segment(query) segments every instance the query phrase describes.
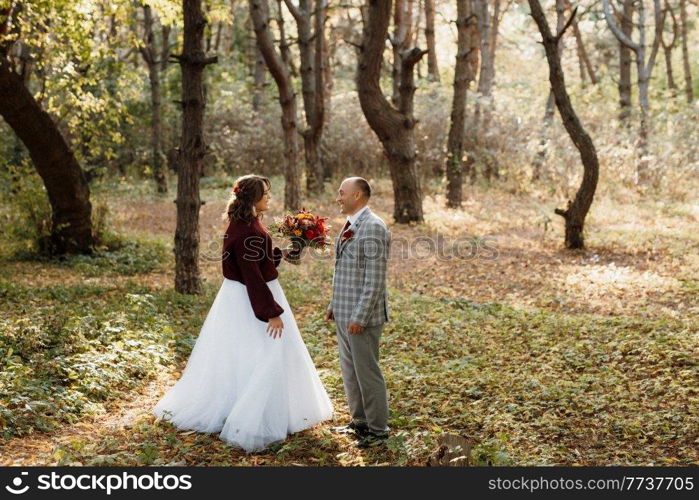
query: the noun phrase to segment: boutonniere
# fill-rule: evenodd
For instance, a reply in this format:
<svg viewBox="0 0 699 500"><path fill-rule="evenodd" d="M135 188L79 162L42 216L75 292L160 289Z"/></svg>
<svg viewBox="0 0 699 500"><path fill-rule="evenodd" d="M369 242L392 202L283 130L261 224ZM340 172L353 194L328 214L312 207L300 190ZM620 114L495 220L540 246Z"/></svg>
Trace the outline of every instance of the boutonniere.
<svg viewBox="0 0 699 500"><path fill-rule="evenodd" d="M352 229L348 229L343 233L342 238L342 242L344 242L350 239L354 236L354 232Z"/></svg>

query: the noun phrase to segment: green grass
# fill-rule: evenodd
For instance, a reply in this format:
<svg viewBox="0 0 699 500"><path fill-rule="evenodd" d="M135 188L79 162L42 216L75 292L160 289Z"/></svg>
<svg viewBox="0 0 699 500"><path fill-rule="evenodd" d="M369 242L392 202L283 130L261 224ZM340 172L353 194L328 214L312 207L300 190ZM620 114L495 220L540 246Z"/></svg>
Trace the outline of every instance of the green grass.
<svg viewBox="0 0 699 500"><path fill-rule="evenodd" d="M586 464L661 463L666 458L697 460L694 443L699 422L699 415L689 409L697 403L696 323L693 330L679 321L646 321L630 317L608 318L589 315L575 316L497 306L479 307L460 301L439 301L431 298L399 296L393 300L406 317L386 329L384 357L395 414L402 428L457 430L482 442L498 436L508 456L517 464Z"/></svg>
<svg viewBox="0 0 699 500"><path fill-rule="evenodd" d="M27 435L35 431L49 431L62 424L77 422L82 415L102 413L106 401L128 397L131 390L154 377L164 366L169 366L191 349L191 339L210 294L197 297L176 296L173 292L152 293L148 288L133 282L115 286L99 285L50 286L42 288L30 288L9 283L3 279L0 283L0 297L7 310L0 322L0 433L5 438Z"/></svg>

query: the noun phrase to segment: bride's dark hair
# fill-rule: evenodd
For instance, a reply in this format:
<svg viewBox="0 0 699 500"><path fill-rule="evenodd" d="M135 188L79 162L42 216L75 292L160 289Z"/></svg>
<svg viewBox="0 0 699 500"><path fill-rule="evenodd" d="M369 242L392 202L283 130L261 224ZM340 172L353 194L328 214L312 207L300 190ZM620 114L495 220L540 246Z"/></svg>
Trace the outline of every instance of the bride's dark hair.
<svg viewBox="0 0 699 500"><path fill-rule="evenodd" d="M256 215L254 209L254 204L264 197L265 188L271 188L270 180L266 177L253 174L249 174L238 178L234 185L233 192L227 203L226 210L223 214L223 219L229 222L234 220L238 221L242 221L249 225L255 218L262 219L263 214Z"/></svg>

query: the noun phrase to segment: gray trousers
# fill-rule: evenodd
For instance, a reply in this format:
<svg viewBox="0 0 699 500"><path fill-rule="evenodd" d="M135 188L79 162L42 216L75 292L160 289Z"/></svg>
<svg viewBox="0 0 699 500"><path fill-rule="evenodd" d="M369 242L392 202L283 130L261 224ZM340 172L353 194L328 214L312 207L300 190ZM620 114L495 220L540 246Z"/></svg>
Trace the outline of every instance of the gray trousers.
<svg viewBox="0 0 699 500"><path fill-rule="evenodd" d="M379 341L385 324L376 326L366 327L361 334L349 334L346 329L348 325L336 323L340 362L345 392L349 405L351 417L356 422L366 423L372 431L384 431L388 429L388 407L386 386L383 375L379 366Z"/></svg>

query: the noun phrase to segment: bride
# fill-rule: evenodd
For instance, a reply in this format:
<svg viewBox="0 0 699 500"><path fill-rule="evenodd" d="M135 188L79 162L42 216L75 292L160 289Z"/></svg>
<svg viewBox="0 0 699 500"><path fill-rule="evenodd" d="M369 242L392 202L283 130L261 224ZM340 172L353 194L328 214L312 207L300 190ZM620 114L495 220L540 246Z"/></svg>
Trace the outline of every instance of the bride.
<svg viewBox="0 0 699 500"><path fill-rule="evenodd" d="M262 450L272 443L284 440L288 434L300 431L332 418L333 411L331 403L301 336L294 317L277 277L277 267L282 259L299 258L296 254L272 246L272 239L261 221L269 204L271 183L265 176L247 175L237 180L224 217L230 222L225 234L222 265L224 280L203 324L182 376L157 404L152 411L156 417L169 421L179 428L209 433L218 432L220 438L249 452Z"/></svg>

